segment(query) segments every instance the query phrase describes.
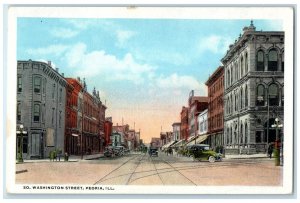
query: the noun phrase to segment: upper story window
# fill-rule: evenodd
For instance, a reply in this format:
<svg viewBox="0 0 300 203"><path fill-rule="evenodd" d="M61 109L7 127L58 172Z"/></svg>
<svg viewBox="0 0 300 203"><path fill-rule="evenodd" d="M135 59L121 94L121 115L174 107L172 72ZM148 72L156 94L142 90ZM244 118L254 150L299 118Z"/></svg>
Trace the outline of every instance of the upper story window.
<svg viewBox="0 0 300 203"><path fill-rule="evenodd" d="M265 89L263 85L258 85L257 88L257 92L256 105L259 106L264 106L265 102Z"/></svg>
<svg viewBox="0 0 300 203"><path fill-rule="evenodd" d="M270 51L268 55L268 71L277 71L278 69L278 55L276 50L274 49L270 50Z"/></svg>
<svg viewBox="0 0 300 203"><path fill-rule="evenodd" d="M269 105L271 106L275 106L279 105L279 94L278 87L277 85L273 83L273 85L272 83L269 87Z"/></svg>
<svg viewBox="0 0 300 203"><path fill-rule="evenodd" d="M241 78L244 74L244 61L242 56L241 59Z"/></svg>
<svg viewBox="0 0 300 203"><path fill-rule="evenodd" d="M18 76L17 81L17 92L22 92L22 76Z"/></svg>
<svg viewBox="0 0 300 203"><path fill-rule="evenodd" d="M261 50L260 49L257 53L257 71L264 71L264 52Z"/></svg>
<svg viewBox="0 0 300 203"><path fill-rule="evenodd" d="M245 75L248 71L248 55L246 52L245 57Z"/></svg>
<svg viewBox="0 0 300 203"><path fill-rule="evenodd" d="M34 92L36 93L40 93L41 89L41 77L37 76L35 76L34 79Z"/></svg>
<svg viewBox="0 0 300 203"><path fill-rule="evenodd" d="M59 97L59 101L61 104L62 100L62 88L60 88Z"/></svg>
<svg viewBox="0 0 300 203"><path fill-rule="evenodd" d="M34 104L33 120L35 122L40 122L40 104Z"/></svg>
<svg viewBox="0 0 300 203"><path fill-rule="evenodd" d="M282 70L284 73L284 53L283 51L281 59L281 64Z"/></svg>
<svg viewBox="0 0 300 203"><path fill-rule="evenodd" d="M17 106L17 121L21 121L21 103L18 103Z"/></svg>
<svg viewBox="0 0 300 203"><path fill-rule="evenodd" d="M248 107L248 89L246 85L245 90L245 107Z"/></svg>
<svg viewBox="0 0 300 203"><path fill-rule="evenodd" d="M52 92L52 99L56 98L55 97L55 89L56 85L54 84L53 83Z"/></svg>

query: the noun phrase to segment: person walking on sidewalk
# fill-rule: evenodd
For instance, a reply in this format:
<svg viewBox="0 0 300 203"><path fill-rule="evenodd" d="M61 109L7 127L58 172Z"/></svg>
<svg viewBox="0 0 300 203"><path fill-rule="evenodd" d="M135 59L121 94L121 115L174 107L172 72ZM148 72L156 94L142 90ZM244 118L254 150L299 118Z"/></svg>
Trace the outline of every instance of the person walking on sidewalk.
<svg viewBox="0 0 300 203"><path fill-rule="evenodd" d="M270 142L268 149L268 153L270 160L272 158L273 148L272 142L271 144Z"/></svg>

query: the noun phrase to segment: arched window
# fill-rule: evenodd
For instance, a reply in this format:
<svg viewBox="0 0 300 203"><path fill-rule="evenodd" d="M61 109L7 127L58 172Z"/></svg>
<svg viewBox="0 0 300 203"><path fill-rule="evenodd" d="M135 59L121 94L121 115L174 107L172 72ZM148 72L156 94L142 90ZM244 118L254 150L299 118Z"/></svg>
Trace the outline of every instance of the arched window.
<svg viewBox="0 0 300 203"><path fill-rule="evenodd" d="M283 52L281 58L281 62L282 70L284 73L284 52Z"/></svg>
<svg viewBox="0 0 300 203"><path fill-rule="evenodd" d="M276 50L274 49L273 49L269 51L268 58L268 71L277 71L278 69L278 55Z"/></svg>
<svg viewBox="0 0 300 203"><path fill-rule="evenodd" d="M249 73L248 72L248 55L249 54L245 53L245 74Z"/></svg>
<svg viewBox="0 0 300 203"><path fill-rule="evenodd" d="M248 94L247 85L245 88L245 107L248 107Z"/></svg>
<svg viewBox="0 0 300 203"><path fill-rule="evenodd" d="M40 93L41 89L41 77L37 76L34 76L34 92L36 93Z"/></svg>
<svg viewBox="0 0 300 203"><path fill-rule="evenodd" d="M233 67L231 65L230 74L230 85L234 84L233 83L233 71L232 73Z"/></svg>
<svg viewBox="0 0 300 203"><path fill-rule="evenodd" d="M264 71L264 52L261 50L260 49L257 53L257 71Z"/></svg>
<svg viewBox="0 0 300 203"><path fill-rule="evenodd" d="M248 130L247 123L245 123L245 144L248 144Z"/></svg>
<svg viewBox="0 0 300 203"><path fill-rule="evenodd" d="M243 57L241 57L241 77L243 77L244 73L244 64Z"/></svg>
<svg viewBox="0 0 300 203"><path fill-rule="evenodd" d="M227 128L227 143L225 144L230 144L230 134L228 126Z"/></svg>
<svg viewBox="0 0 300 203"><path fill-rule="evenodd" d="M243 90L241 87L240 94L240 109L243 109Z"/></svg>
<svg viewBox="0 0 300 203"><path fill-rule="evenodd" d="M282 87L282 93L281 98L282 96L281 101L281 106L284 106L284 87Z"/></svg>
<svg viewBox="0 0 300 203"><path fill-rule="evenodd" d="M236 61L235 66L235 81L239 80L238 79L238 63Z"/></svg>
<svg viewBox="0 0 300 203"><path fill-rule="evenodd" d="M275 106L279 105L279 100L278 96L279 98L278 92L279 94L278 87L277 85L273 83L273 85L272 83L269 87L269 105L271 106Z"/></svg>
<svg viewBox="0 0 300 203"><path fill-rule="evenodd" d="M240 129L240 144L244 143L243 136L243 124L241 124Z"/></svg>
<svg viewBox="0 0 300 203"><path fill-rule="evenodd" d="M256 105L259 106L264 106L265 104L265 90L264 86L260 84L260 85L257 86L257 91L256 96L257 94L256 101Z"/></svg>

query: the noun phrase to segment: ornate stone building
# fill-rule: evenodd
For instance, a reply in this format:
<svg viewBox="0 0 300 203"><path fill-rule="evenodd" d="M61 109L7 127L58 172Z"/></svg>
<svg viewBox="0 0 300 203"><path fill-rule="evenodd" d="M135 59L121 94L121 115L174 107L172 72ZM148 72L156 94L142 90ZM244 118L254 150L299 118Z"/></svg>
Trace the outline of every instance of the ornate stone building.
<svg viewBox="0 0 300 203"><path fill-rule="evenodd" d="M268 143L275 141L276 137L275 129L271 127L277 117L283 124L284 94L284 32L274 31L257 31L251 20L250 26L243 29L243 34L236 40L234 44L229 46L229 49L221 61L224 65L225 75L225 87L224 98L225 102L224 111L224 134L225 132L224 143L227 153L254 153L265 152ZM283 138L281 131L279 133L281 139Z"/></svg>

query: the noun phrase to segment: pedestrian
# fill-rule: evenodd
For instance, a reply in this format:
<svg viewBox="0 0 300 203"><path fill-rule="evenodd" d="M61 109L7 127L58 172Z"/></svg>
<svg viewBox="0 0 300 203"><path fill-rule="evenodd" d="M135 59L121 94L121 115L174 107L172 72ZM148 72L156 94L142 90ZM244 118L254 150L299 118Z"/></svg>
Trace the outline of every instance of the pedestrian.
<svg viewBox="0 0 300 203"><path fill-rule="evenodd" d="M273 148L273 146L270 142L268 149L268 153L270 160L272 158Z"/></svg>

